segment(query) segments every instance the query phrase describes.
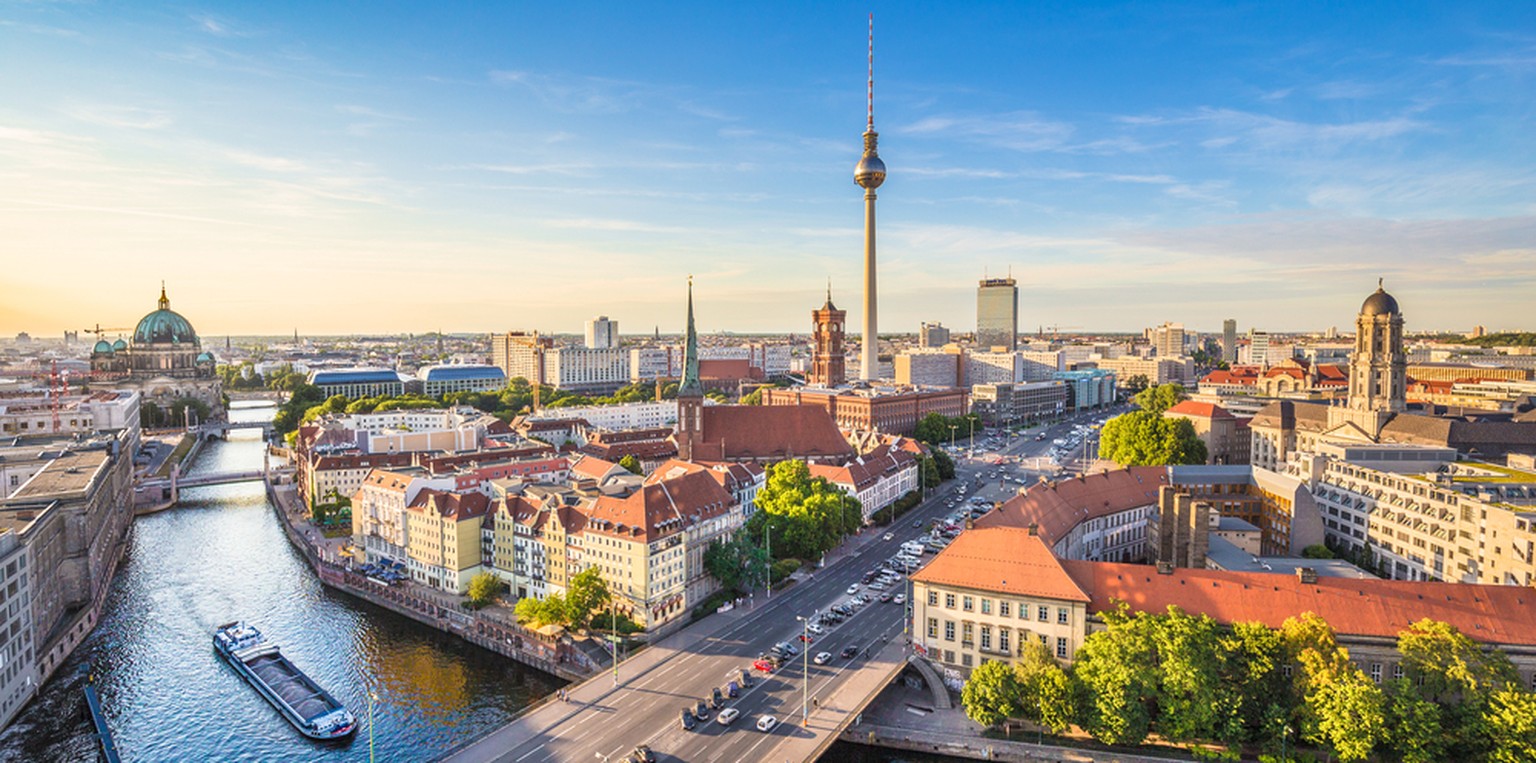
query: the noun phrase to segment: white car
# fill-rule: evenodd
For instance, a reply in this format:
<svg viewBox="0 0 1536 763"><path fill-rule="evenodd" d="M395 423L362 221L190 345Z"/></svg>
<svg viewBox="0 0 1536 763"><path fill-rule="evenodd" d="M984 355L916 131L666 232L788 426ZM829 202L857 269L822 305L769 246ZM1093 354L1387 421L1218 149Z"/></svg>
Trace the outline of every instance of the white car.
<svg viewBox="0 0 1536 763"><path fill-rule="evenodd" d="M723 726L728 726L739 716L740 712L737 708L729 707L719 711L716 716L717 723Z"/></svg>
<svg viewBox="0 0 1536 763"><path fill-rule="evenodd" d="M823 627L817 623L811 623L807 625L807 630L811 633L817 635L821 635L825 632Z"/></svg>
<svg viewBox="0 0 1536 763"><path fill-rule="evenodd" d="M815 655L812 661L818 665L823 665L829 662L832 658L831 653L823 651Z"/></svg>
<svg viewBox="0 0 1536 763"><path fill-rule="evenodd" d="M859 590L859 584L852 584L846 589L845 593L851 596L857 594Z"/></svg>
<svg viewBox="0 0 1536 763"><path fill-rule="evenodd" d="M898 594L893 597L893 602L899 605L906 603L906 598L905 594Z"/></svg>
<svg viewBox="0 0 1536 763"><path fill-rule="evenodd" d="M756 725L757 729L762 732L769 732L773 730L778 723L777 719L769 715L763 715L758 718Z"/></svg>
<svg viewBox="0 0 1536 763"><path fill-rule="evenodd" d="M893 540L894 536L892 532L888 532L883 535L883 541L889 541Z"/></svg>

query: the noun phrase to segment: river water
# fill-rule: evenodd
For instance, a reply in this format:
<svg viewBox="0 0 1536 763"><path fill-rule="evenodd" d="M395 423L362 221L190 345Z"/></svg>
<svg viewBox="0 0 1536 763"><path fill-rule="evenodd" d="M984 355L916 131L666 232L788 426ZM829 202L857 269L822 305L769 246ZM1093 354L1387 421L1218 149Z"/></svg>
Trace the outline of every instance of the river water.
<svg viewBox="0 0 1536 763"><path fill-rule="evenodd" d="M83 699L81 665L92 659L110 724L124 761L368 761L366 679L380 696L372 714L377 761L425 761L502 723L533 700L558 688L560 681L395 614L324 588L289 544L259 482L183 490L179 507L137 519L98 627L0 739L0 761L96 761L98 753ZM219 624L238 619L250 621L283 647L285 655L355 712L365 724L352 741L321 745L304 738L213 653L210 635ZM199 456L190 473L260 469L263 449L258 430L235 430L227 442L212 441ZM233 409L230 416L236 421L270 418L274 408Z"/></svg>

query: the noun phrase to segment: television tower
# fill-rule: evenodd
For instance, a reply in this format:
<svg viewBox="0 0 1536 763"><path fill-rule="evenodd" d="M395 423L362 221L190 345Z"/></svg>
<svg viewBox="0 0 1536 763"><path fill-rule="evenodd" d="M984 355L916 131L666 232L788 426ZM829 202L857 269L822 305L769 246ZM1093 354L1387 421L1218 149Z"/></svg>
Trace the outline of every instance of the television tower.
<svg viewBox="0 0 1536 763"><path fill-rule="evenodd" d="M876 275L875 214L876 190L886 178L886 168L877 151L878 136L873 123L873 13L869 17L868 90L867 128L863 134L864 144L863 156L856 166L854 176L856 184L865 189L864 304L862 332L860 379L867 381L878 380L877 280Z"/></svg>

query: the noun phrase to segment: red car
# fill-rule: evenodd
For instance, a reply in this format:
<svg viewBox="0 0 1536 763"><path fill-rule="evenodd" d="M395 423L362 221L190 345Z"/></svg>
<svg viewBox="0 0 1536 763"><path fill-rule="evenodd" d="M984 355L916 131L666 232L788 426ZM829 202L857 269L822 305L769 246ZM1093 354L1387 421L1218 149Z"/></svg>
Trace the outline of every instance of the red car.
<svg viewBox="0 0 1536 763"><path fill-rule="evenodd" d="M767 673L771 673L774 669L774 665L768 660L758 660L753 663L754 669Z"/></svg>
<svg viewBox="0 0 1536 763"><path fill-rule="evenodd" d="M798 639L805 643L811 643L814 637L809 636L805 634L801 634Z"/></svg>

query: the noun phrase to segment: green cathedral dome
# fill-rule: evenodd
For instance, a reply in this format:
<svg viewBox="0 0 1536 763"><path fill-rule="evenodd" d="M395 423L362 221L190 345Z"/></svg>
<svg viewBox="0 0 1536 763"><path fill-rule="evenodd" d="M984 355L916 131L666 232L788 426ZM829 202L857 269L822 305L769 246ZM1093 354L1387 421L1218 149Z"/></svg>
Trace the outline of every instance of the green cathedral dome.
<svg viewBox="0 0 1536 763"><path fill-rule="evenodd" d="M169 301L162 286L162 293L160 297L157 310L147 315L138 323L133 339L135 344L184 344L197 342L197 337L189 321L179 314L169 309Z"/></svg>

